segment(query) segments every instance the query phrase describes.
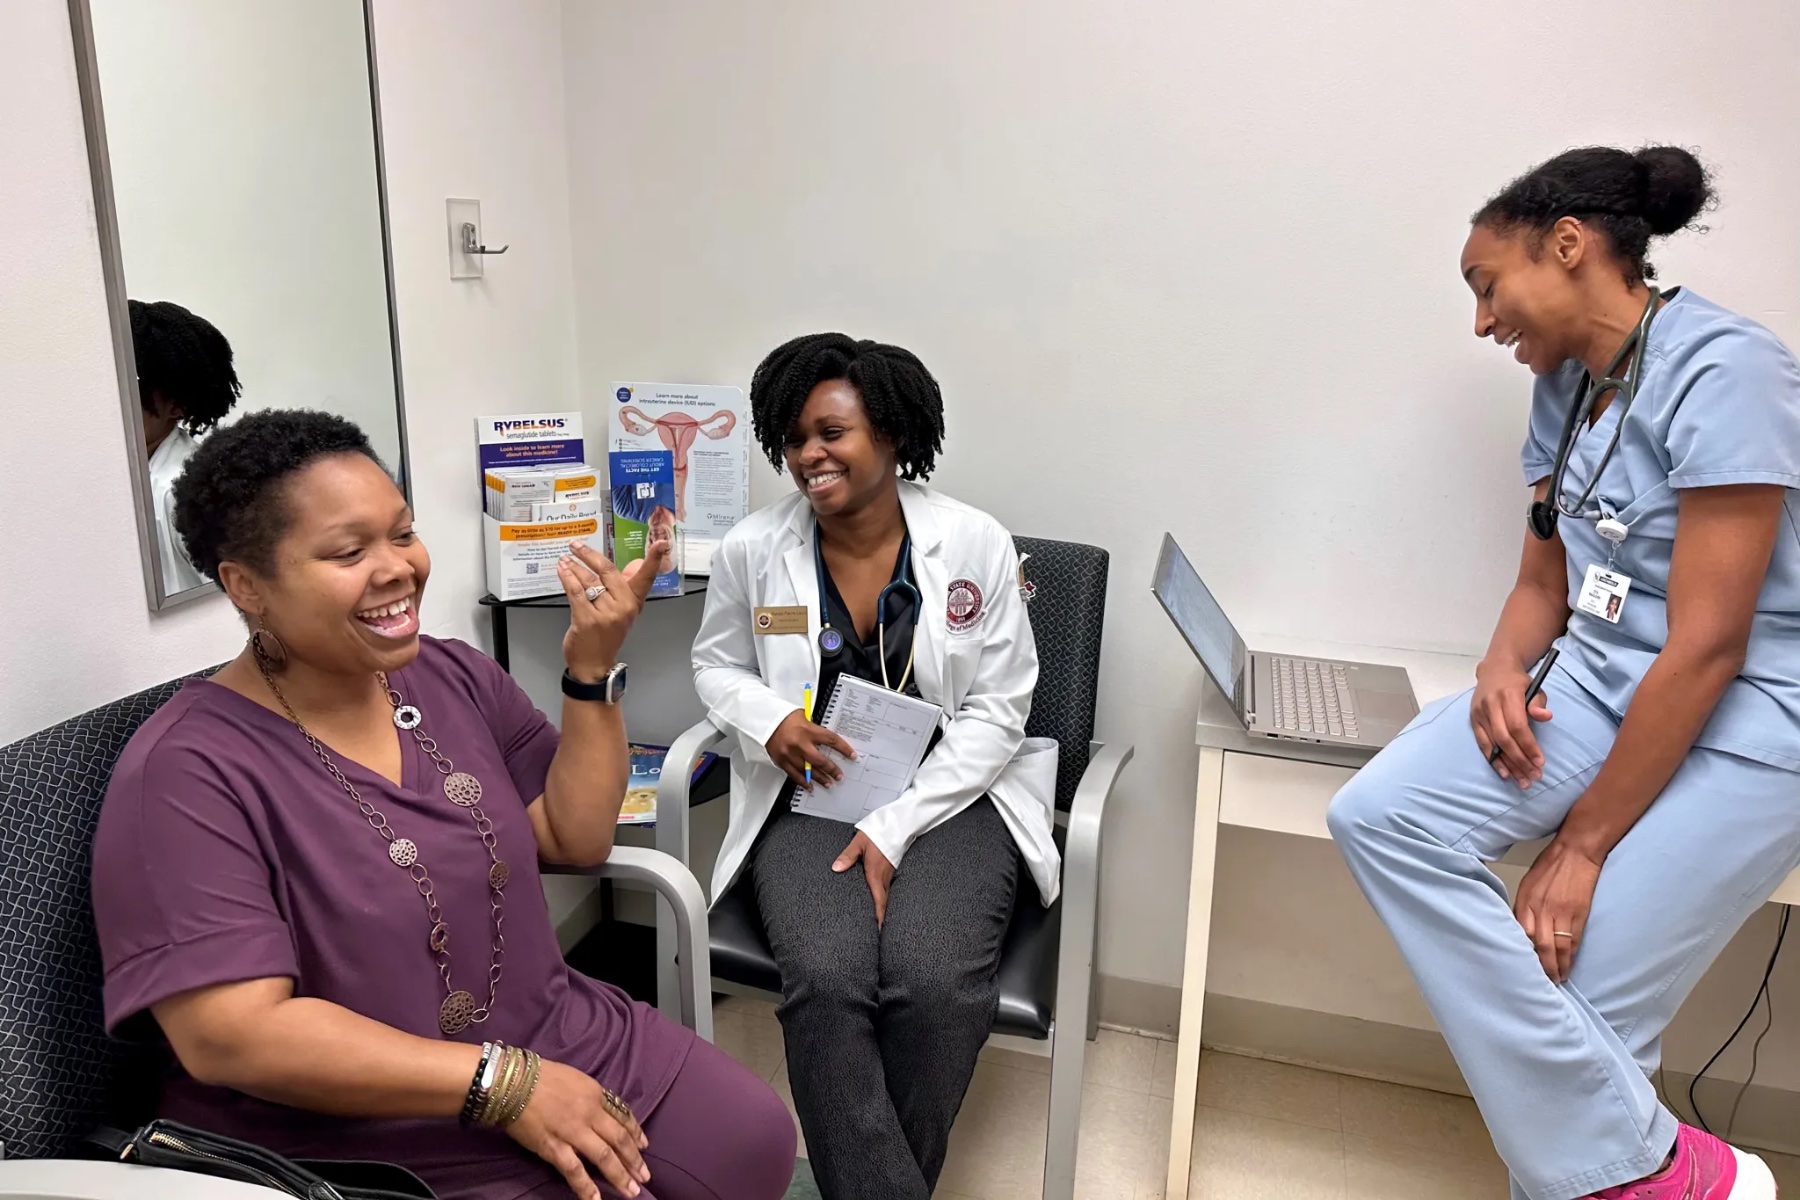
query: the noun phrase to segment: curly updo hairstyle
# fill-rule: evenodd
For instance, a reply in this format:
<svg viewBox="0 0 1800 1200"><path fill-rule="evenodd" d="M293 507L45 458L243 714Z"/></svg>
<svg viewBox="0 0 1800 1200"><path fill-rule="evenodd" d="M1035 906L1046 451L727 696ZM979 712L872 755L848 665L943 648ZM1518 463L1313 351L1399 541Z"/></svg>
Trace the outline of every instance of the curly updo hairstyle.
<svg viewBox="0 0 1800 1200"><path fill-rule="evenodd" d="M324 457L360 453L386 470L365 434L355 423L334 414L309 410L266 410L253 413L211 435L195 449L173 487L175 527L195 568L217 583L222 561L241 562L264 574L272 573L276 547L285 535L291 518L286 505L286 483L300 471Z"/></svg>
<svg viewBox="0 0 1800 1200"><path fill-rule="evenodd" d="M822 382L843 379L856 388L875 430L893 445L902 479L929 479L942 443L945 424L940 386L918 357L902 348L869 340L857 340L841 333L821 333L795 338L771 352L755 370L750 391L753 431L761 448L778 471L784 469L784 446L813 388Z"/></svg>
<svg viewBox="0 0 1800 1200"><path fill-rule="evenodd" d="M1646 260L1650 241L1687 229L1715 200L1709 171L1693 153L1680 147L1654 146L1631 152L1616 148L1594 147L1570 150L1538 166L1506 186L1475 214L1472 223L1504 232L1528 231L1537 246L1560 218L1572 217L1600 230L1623 265L1629 284L1635 286L1655 277L1655 268Z"/></svg>

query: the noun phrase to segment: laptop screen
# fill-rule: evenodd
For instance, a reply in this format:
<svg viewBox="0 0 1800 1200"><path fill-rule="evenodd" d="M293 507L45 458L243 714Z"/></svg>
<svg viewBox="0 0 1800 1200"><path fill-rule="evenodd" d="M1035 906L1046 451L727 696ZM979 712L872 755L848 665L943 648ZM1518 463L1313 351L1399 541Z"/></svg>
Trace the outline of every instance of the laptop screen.
<svg viewBox="0 0 1800 1200"><path fill-rule="evenodd" d="M1170 618L1226 698L1238 700L1237 686L1246 654L1241 638L1171 535L1165 533L1152 588Z"/></svg>

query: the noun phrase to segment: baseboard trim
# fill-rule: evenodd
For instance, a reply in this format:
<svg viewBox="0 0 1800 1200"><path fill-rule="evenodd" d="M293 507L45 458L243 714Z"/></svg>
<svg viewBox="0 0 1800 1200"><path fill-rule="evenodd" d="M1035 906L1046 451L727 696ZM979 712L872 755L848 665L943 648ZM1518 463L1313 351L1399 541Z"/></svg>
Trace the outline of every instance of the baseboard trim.
<svg viewBox="0 0 1800 1200"><path fill-rule="evenodd" d="M1439 1032L1210 993L1206 994L1202 1044L1209 1049L1465 1096L1470 1092ZM1745 1093L1730 1138L1739 1146L1800 1155L1800 1092L1753 1083ZM1100 982L1101 1019L1108 1025L1142 1031L1153 1036L1173 1036L1179 1024L1179 988L1102 975ZM1728 1117L1741 1084L1709 1077L1695 1088L1700 1107L1717 1130ZM1657 1081L1667 1103L1685 1122L1696 1123L1686 1095L1693 1076L1669 1070Z"/></svg>
<svg viewBox="0 0 1800 1200"><path fill-rule="evenodd" d="M1177 987L1102 974L1098 977L1097 1004L1102 1022L1120 1028L1139 1031L1152 1036L1173 1039L1179 1030L1181 990Z"/></svg>
<svg viewBox="0 0 1800 1200"><path fill-rule="evenodd" d="M1439 1032L1210 993L1206 997L1202 1042L1210 1049L1465 1096L1470 1092Z"/></svg>

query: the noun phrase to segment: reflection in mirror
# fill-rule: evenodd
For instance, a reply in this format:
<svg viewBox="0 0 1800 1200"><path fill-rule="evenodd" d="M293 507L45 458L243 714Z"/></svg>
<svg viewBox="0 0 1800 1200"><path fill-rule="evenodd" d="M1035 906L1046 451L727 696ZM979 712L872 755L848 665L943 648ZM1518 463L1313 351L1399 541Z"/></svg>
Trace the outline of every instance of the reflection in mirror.
<svg viewBox="0 0 1800 1200"><path fill-rule="evenodd" d="M233 364L229 341L210 323L174 302L129 300L129 323L148 463L149 487L159 560L165 588L173 594L204 585L205 579L192 565L174 529L173 483L203 436L230 414L242 392Z"/></svg>
<svg viewBox="0 0 1800 1200"><path fill-rule="evenodd" d="M70 0L107 268L148 591L154 608L208 593L212 586L192 568L173 528L172 488L188 457L211 430L261 408L320 408L355 420L405 487L401 400L393 328L371 46L365 0Z"/></svg>

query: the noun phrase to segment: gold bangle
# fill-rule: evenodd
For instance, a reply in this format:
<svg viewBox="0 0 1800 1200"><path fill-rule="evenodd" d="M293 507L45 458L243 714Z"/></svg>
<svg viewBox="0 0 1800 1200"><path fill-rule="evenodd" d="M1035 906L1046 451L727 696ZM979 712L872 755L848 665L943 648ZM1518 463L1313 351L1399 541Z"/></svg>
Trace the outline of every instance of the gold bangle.
<svg viewBox="0 0 1800 1200"><path fill-rule="evenodd" d="M521 1057L517 1048L509 1046L504 1049L500 1070L497 1075L495 1086L483 1111L480 1123L491 1127L499 1124L499 1115L503 1108L516 1076Z"/></svg>
<svg viewBox="0 0 1800 1200"><path fill-rule="evenodd" d="M495 1126L503 1128L510 1124L515 1117L515 1107L527 1073L528 1058L521 1052L507 1093L498 1104L495 1115Z"/></svg>
<svg viewBox="0 0 1800 1200"><path fill-rule="evenodd" d="M497 1097L492 1123L496 1127L504 1127L508 1110L511 1104L524 1064L523 1054L515 1049L514 1055L509 1064L506 1092Z"/></svg>
<svg viewBox="0 0 1800 1200"><path fill-rule="evenodd" d="M508 1091L502 1101L497 1117L497 1123L502 1126L509 1124L513 1118L514 1107L526 1078L527 1058L524 1049L515 1048L514 1069L509 1079Z"/></svg>
<svg viewBox="0 0 1800 1200"><path fill-rule="evenodd" d="M523 1069L514 1092L500 1122L502 1126L509 1126L522 1116L534 1093L540 1076L541 1059L533 1052L525 1050Z"/></svg>

